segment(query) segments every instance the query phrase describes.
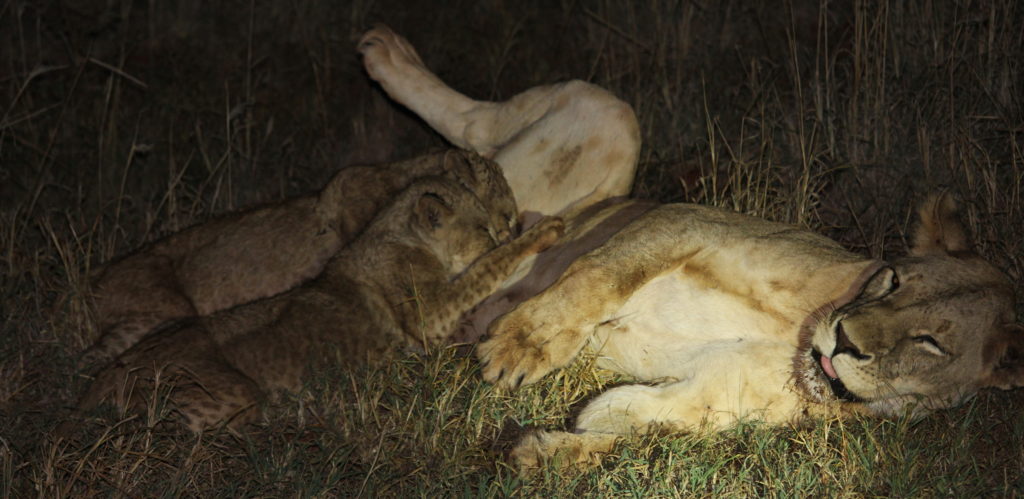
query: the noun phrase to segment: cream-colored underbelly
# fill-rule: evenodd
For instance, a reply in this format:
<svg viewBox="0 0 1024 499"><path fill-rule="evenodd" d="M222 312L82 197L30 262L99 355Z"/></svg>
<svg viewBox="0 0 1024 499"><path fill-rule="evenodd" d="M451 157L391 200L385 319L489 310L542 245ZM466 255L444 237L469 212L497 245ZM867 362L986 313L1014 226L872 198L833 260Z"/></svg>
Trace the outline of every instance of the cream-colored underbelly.
<svg viewBox="0 0 1024 499"><path fill-rule="evenodd" d="M766 310L763 301L730 294L688 278L684 271L672 271L653 279L632 295L611 320L599 326L588 347L598 355L600 366L646 380L691 378L696 373L722 368L723 363L732 365L738 371L747 371L751 366L746 362L772 362L771 370L787 370L791 357L767 356L759 354L768 344L772 350L796 348L796 338L793 322L783 318L780 313ZM749 348L750 356L743 355Z"/></svg>

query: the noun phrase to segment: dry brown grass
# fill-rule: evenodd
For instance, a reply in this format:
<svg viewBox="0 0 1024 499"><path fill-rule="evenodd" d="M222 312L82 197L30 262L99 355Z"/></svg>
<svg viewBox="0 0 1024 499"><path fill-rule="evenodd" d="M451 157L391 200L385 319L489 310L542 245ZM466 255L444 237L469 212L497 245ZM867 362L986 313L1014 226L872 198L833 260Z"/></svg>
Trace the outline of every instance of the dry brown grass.
<svg viewBox="0 0 1024 499"><path fill-rule="evenodd" d="M519 477L501 462L501 452L521 425L563 426L575 405L610 381L585 361L513 396L497 393L479 380L474 361L447 351L373 371L323 373L303 394L279 404L247 440L217 433L195 438L156 424L166 415L158 398L144 418L107 413L84 426L79 442L54 441L47 436L86 381L73 370L74 356L96 336L81 298L89 268L141 244L219 213L311 190L343 164L400 159L442 141L368 83L353 52L354 39L371 22L384 21L409 37L440 76L476 98L504 98L531 85L575 77L604 85L636 106L645 141L636 196L709 203L811 226L868 255L904 252L911 207L920 194L945 185L958 195L980 250L1019 283L1024 282L1024 156L1020 139L1024 130L1024 8L1013 0L973 1L715 2L658 0L651 2L469 2L411 5L406 2L93 2L58 0L0 3L0 294L0 496L185 495L590 495L1020 495L1024 489L1024 393L985 393L972 403L913 425L903 422L825 422L809 428L779 429L745 426L724 434L652 437L625 442L599 471Z"/></svg>

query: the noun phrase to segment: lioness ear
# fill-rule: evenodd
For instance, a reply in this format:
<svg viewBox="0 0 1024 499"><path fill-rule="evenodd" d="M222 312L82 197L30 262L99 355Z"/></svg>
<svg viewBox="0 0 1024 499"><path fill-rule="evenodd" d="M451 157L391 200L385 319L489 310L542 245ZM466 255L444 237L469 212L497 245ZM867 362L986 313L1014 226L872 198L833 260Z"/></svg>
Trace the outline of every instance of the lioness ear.
<svg viewBox="0 0 1024 499"><path fill-rule="evenodd" d="M919 256L948 254L954 256L971 252L970 246L963 227L958 219L956 202L948 192L942 192L929 195L920 206L918 210L920 221L919 226L915 232L913 245L910 252L911 256Z"/></svg>
<svg viewBox="0 0 1024 499"><path fill-rule="evenodd" d="M986 362L993 361L992 373L984 383L984 387L992 387L1007 390L1024 386L1024 326L1017 324L1011 324L1004 327L1004 331L993 340L986 349Z"/></svg>
<svg viewBox="0 0 1024 499"><path fill-rule="evenodd" d="M428 230L438 229L444 222L444 221L454 213L452 209L445 199L439 195L434 193L424 193L417 202L414 211L414 219L418 225Z"/></svg>
<svg viewBox="0 0 1024 499"><path fill-rule="evenodd" d="M867 280L858 294L858 298L875 299L881 298L888 294L899 285L898 277L892 267L886 266L882 266Z"/></svg>

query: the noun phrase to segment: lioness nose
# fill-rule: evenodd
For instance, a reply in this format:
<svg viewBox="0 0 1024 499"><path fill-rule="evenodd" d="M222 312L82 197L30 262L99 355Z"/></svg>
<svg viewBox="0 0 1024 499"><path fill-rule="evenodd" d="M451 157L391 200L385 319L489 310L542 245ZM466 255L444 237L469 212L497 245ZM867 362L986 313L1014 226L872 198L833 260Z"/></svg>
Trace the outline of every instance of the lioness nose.
<svg viewBox="0 0 1024 499"><path fill-rule="evenodd" d="M838 321L836 327L836 347L831 357L834 357L840 354L848 354L859 360L866 360L870 358L870 356L862 354L855 344L849 338L841 321Z"/></svg>

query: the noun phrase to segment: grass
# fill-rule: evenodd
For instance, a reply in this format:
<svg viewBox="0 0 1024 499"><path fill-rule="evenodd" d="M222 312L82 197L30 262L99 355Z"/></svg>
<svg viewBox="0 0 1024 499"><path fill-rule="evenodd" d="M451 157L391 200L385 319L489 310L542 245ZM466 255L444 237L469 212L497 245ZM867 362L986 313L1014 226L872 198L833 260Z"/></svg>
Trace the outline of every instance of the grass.
<svg viewBox="0 0 1024 499"><path fill-rule="evenodd" d="M655 0L642 5L607 1L416 4L401 1L174 3L53 1L0 3L0 389L0 496L357 496L598 495L621 496L1020 496L1024 491L1024 392L985 392L969 404L920 421L825 421L801 428L769 428L749 423L719 434L644 436L621 443L599 469L517 475L502 458L523 427L565 427L579 404L616 380L583 359L536 385L508 395L480 382L475 361L452 350L402 360L384 369L325 372L310 381L308 390L277 403L247 438L215 433L195 437L158 423L167 415L158 398L143 417L104 412L83 427L80 442L55 441L49 434L87 382L73 370L75 356L97 336L82 298L90 269L143 243L224 212L313 190L342 165L399 159L443 143L439 137L369 84L354 53L355 38L372 22L383 21L408 37L439 76L473 97L503 99L532 85L580 77L607 87L636 107L645 144L634 194L640 197L714 204L814 228L867 255L882 256L905 252L913 202L930 189L949 187L963 200L964 217L981 252L1019 283L1024 282L1024 153L1020 139L1024 128L1024 8L1014 2L859 1L747 3Z"/></svg>

